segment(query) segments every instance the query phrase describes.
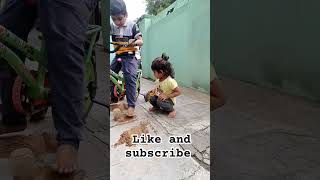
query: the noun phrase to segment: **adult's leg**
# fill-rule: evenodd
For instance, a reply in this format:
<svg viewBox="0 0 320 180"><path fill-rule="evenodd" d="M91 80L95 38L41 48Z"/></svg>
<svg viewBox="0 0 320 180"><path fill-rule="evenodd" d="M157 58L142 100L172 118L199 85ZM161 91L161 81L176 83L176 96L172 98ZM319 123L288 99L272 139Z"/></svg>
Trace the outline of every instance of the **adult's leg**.
<svg viewBox="0 0 320 180"><path fill-rule="evenodd" d="M26 41L28 37L28 35L32 28L37 17L37 6L29 4L22 0L7 0L3 8L0 12L0 24L12 32L20 38ZM10 66L6 63L0 59L0 85L1 89L0 96L2 103L1 108L2 118L2 122L7 124L11 124L24 123L25 121L24 116L16 113L13 107L11 95L13 83L16 76L16 74ZM13 49L16 54L24 61L24 56L18 51Z"/></svg>
<svg viewBox="0 0 320 180"><path fill-rule="evenodd" d="M40 10L40 21L41 31L43 32L47 47L49 82L51 90L50 99L52 106L52 114L57 134L57 138L59 145L57 156L57 165L60 173L68 173L74 170L77 162L77 149L82 138L81 136L83 125L83 112L84 80L84 44L86 37L86 33L89 20L92 11L96 4L96 0L41 0L39 8Z"/></svg>

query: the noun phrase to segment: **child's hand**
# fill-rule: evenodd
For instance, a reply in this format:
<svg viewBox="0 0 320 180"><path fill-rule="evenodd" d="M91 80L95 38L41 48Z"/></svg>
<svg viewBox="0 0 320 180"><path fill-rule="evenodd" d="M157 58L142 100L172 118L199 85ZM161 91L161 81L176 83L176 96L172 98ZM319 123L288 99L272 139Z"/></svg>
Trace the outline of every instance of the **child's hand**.
<svg viewBox="0 0 320 180"><path fill-rule="evenodd" d="M137 40L133 39L129 39L128 45L133 46L135 46L135 42L133 42Z"/></svg>
<svg viewBox="0 0 320 180"><path fill-rule="evenodd" d="M162 101L163 101L169 98L166 94L162 93L161 93L158 98Z"/></svg>

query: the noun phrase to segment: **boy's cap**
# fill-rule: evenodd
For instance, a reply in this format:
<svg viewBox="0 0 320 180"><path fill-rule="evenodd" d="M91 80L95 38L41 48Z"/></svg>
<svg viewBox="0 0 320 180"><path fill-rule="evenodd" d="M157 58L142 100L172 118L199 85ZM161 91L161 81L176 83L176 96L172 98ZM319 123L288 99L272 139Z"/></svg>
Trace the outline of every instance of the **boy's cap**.
<svg viewBox="0 0 320 180"><path fill-rule="evenodd" d="M110 4L111 3L110 9L111 7L111 13L110 11L111 16L118 15L125 15L127 14L126 5L124 1L122 0L111 0Z"/></svg>

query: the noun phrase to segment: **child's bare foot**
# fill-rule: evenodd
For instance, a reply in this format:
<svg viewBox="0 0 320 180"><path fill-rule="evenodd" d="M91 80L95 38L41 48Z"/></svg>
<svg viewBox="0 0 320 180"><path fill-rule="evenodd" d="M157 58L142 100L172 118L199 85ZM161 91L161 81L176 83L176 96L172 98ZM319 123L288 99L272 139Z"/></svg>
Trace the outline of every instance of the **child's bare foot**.
<svg viewBox="0 0 320 180"><path fill-rule="evenodd" d="M149 111L152 112L158 110L159 110L159 108L153 107L149 108Z"/></svg>
<svg viewBox="0 0 320 180"><path fill-rule="evenodd" d="M175 110L171 112L168 114L169 119L170 118L175 118L176 116L176 111Z"/></svg>
<svg viewBox="0 0 320 180"><path fill-rule="evenodd" d="M57 152L56 168L57 168L58 173L62 174L66 174L73 173L77 168L78 164L77 163L78 159L77 150L74 146L66 144L62 144L64 145L59 145Z"/></svg>
<svg viewBox="0 0 320 180"><path fill-rule="evenodd" d="M129 107L127 111L127 116L130 117L134 117L134 108L133 107Z"/></svg>

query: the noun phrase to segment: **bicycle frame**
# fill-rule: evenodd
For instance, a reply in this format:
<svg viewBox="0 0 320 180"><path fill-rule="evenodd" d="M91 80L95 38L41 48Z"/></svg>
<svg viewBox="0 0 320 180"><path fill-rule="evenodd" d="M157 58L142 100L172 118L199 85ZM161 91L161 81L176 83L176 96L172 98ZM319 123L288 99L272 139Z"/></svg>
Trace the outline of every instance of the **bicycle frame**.
<svg viewBox="0 0 320 180"><path fill-rule="evenodd" d="M114 85L116 85L118 89L119 89L122 94L125 90L124 78L118 74L111 70L110 71L110 79ZM121 83L118 82L120 81Z"/></svg>
<svg viewBox="0 0 320 180"><path fill-rule="evenodd" d="M112 83L116 86L118 91L119 91L119 94L123 94L124 93L126 89L125 88L125 82L123 77L111 70L110 71L110 79ZM137 74L137 79L136 83L137 83L136 85L137 89L140 88L140 80L142 76L142 69L138 69Z"/></svg>

